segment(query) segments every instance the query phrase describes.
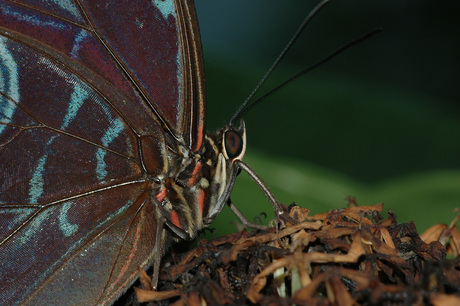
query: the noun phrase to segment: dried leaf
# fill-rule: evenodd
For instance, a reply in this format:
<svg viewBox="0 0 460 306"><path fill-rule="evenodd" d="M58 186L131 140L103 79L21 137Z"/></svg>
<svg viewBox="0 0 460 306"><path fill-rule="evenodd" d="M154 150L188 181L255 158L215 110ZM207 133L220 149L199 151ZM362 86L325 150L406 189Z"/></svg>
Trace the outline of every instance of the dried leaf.
<svg viewBox="0 0 460 306"><path fill-rule="evenodd" d="M420 235L420 237L424 242L428 244L432 242L433 241L438 241L440 237L442 232L447 228L447 225L445 224L436 224L427 229L425 232Z"/></svg>
<svg viewBox="0 0 460 306"><path fill-rule="evenodd" d="M421 239L413 223L397 224L395 214L390 210L386 220L381 219L382 204L357 207L353 203L347 208L334 210L313 216L308 216L309 211L295 206L290 206L289 216L283 226L251 234L246 231L199 243L195 249L185 254L166 259L167 266L160 275L159 287L167 294L162 296L157 292L136 290L141 299L167 299L166 304L173 303L179 305L244 304L250 301L256 304L279 305L368 305L381 304L404 305L410 304L421 305L429 300L433 305L458 302L460 291L460 257L455 261L446 261L446 249L439 241L445 242L452 254L459 255L460 233L456 226L437 225L425 232ZM149 286L149 278L141 275L142 287ZM275 277L281 273L283 277ZM311 221L301 221L306 218Z"/></svg>
<svg viewBox="0 0 460 306"><path fill-rule="evenodd" d="M178 290L164 291L159 291L147 290L135 287L134 288L138 301L142 303L142 302L146 302L159 301L180 295L180 291Z"/></svg>

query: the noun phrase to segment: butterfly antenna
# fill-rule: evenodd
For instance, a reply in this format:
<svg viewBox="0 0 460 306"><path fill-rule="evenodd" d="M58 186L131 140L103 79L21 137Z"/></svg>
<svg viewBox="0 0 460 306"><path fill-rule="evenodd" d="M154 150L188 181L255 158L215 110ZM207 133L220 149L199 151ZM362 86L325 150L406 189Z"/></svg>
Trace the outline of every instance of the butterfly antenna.
<svg viewBox="0 0 460 306"><path fill-rule="evenodd" d="M298 38L306 26L311 20L318 12L322 8L330 1L328 0L323 0L309 13L298 28L295 33L276 59L271 66L264 75L248 97L245 100L234 114L230 120L229 124L232 126L236 120L244 114L248 110L244 110L249 101L250 101L260 88L272 72L290 49L295 42ZM250 106L250 108L254 107L252 106L254 102Z"/></svg>
<svg viewBox="0 0 460 306"><path fill-rule="evenodd" d="M239 112L234 115L234 120L242 116L251 109L267 97L308 72L325 63L346 50L347 49L361 42L366 40L372 36L382 31L382 29L378 28L380 29L375 29L362 36L355 39L345 44L310 66L295 75L274 88L250 104L243 108L240 107Z"/></svg>

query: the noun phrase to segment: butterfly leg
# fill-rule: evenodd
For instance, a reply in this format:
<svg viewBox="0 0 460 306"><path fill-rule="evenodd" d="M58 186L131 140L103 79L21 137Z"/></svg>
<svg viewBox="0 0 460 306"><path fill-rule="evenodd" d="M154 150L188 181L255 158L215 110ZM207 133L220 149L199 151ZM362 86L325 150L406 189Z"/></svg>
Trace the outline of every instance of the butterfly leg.
<svg viewBox="0 0 460 306"><path fill-rule="evenodd" d="M261 229L263 230L268 228L268 227L263 225L257 224L250 222L238 208L233 203L230 198L227 200L227 204L233 212L243 224L244 226L255 229Z"/></svg>
<svg viewBox="0 0 460 306"><path fill-rule="evenodd" d="M160 217L157 220L156 237L154 247L154 253L153 270L153 274L151 282L154 290L156 290L157 285L159 276L161 260L163 252L162 247L163 242L162 244L163 238L162 240L164 229L165 231L164 225L164 221L162 221Z"/></svg>
<svg viewBox="0 0 460 306"><path fill-rule="evenodd" d="M275 213L275 217L278 222L281 218L292 223L293 221L285 212L282 206L268 187L262 180L247 164L240 160L235 160L236 166L243 170L254 180L264 193L271 203ZM240 217L242 216L241 212L236 213L235 211L236 207L234 208L229 204L232 210L244 224L244 220Z"/></svg>

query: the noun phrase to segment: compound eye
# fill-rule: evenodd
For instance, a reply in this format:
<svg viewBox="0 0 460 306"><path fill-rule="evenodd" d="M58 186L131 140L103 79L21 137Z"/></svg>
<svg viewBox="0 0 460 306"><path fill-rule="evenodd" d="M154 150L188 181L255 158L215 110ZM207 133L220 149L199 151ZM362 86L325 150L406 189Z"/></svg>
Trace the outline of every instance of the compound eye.
<svg viewBox="0 0 460 306"><path fill-rule="evenodd" d="M229 130L225 132L224 137L224 145L225 151L228 157L231 159L237 156L242 152L243 146L243 140L241 135L237 132L233 130Z"/></svg>

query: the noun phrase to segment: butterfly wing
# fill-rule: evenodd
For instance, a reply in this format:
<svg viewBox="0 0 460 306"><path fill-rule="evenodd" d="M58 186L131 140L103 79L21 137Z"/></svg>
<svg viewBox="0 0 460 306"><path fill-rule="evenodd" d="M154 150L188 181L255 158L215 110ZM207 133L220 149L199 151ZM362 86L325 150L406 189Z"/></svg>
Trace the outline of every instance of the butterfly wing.
<svg viewBox="0 0 460 306"><path fill-rule="evenodd" d="M159 154L166 150L166 141L178 139L195 151L201 146L204 114L203 86L198 32L192 4L188 1L10 1L0 2L0 274L0 299L6 303L57 304L79 304L110 303L136 279L138 265L145 267L153 257L158 213L149 196L150 183L145 179L145 169L139 146L141 137L150 136L157 140Z"/></svg>

